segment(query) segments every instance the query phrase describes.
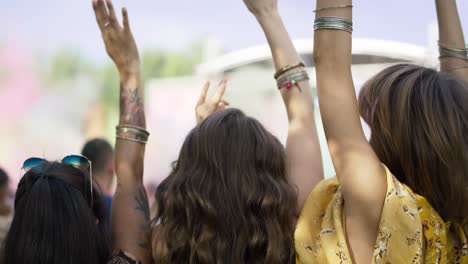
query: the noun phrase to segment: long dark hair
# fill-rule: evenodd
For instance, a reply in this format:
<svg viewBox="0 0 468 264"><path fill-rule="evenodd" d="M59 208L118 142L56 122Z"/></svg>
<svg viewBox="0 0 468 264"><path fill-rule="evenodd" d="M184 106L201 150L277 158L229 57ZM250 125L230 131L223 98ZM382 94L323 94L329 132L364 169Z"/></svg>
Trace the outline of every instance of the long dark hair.
<svg viewBox="0 0 468 264"><path fill-rule="evenodd" d="M293 229L293 218L296 206L296 193L287 180L285 166L285 154L283 145L257 121L244 115L239 109L227 109L212 115L190 132L181 149L178 160L174 163L172 173L158 188L155 195L159 211L159 217L154 219L153 248L155 263L188 263L192 264L205 263L272 263L294 263Z"/></svg>
<svg viewBox="0 0 468 264"><path fill-rule="evenodd" d="M468 234L467 220L468 216L468 88L460 81L448 75L428 68L412 65L397 65L384 70L365 84L361 92L359 100L361 114L370 126L372 133L370 143L382 162L389 168L400 181L408 185L412 190L426 198L437 211L445 221L449 221L463 227Z"/></svg>
<svg viewBox="0 0 468 264"><path fill-rule="evenodd" d="M89 182L87 173L70 165L61 164L56 162L52 163L47 163L27 171L19 183L15 199L15 213L4 247L4 264L28 264L32 263L41 264L80 264L84 263L97 264L105 263L110 255L109 239L103 219L104 208L98 190L93 190L93 208L90 208L91 200L89 188Z"/></svg>

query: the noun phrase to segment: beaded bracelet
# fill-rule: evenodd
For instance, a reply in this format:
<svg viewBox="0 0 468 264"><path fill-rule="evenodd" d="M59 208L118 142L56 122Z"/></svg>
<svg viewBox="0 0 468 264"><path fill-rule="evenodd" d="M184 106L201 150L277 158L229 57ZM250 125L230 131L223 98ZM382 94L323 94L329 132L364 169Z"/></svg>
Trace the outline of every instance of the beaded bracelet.
<svg viewBox="0 0 468 264"><path fill-rule="evenodd" d="M277 81L277 85L278 89L287 88L285 89L289 90L300 81L308 80L310 79L306 71L304 71L306 70L294 73L293 73L282 78Z"/></svg>

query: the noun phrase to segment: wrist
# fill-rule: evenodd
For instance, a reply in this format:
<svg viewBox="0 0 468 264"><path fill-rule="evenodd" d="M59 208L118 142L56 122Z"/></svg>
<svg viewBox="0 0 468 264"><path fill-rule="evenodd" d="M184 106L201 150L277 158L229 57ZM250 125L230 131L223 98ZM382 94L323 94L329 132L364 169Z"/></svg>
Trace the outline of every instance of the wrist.
<svg viewBox="0 0 468 264"><path fill-rule="evenodd" d="M125 86L138 86L140 81L140 71L138 70L134 70L132 71L119 71L120 79L121 83Z"/></svg>
<svg viewBox="0 0 468 264"><path fill-rule="evenodd" d="M128 67L120 69L118 69L119 74L121 78L121 79L128 78L134 76L139 76L141 72L140 67L138 66L134 66L132 67Z"/></svg>
<svg viewBox="0 0 468 264"><path fill-rule="evenodd" d="M254 14L257 19L260 23L268 22L268 21L280 19L280 17L279 13L277 9L273 9L269 10L264 10L257 12Z"/></svg>
<svg viewBox="0 0 468 264"><path fill-rule="evenodd" d="M128 63L131 64L125 67L118 67L118 71L121 78L121 79L128 78L135 76L139 76L141 72L140 68L139 63Z"/></svg>

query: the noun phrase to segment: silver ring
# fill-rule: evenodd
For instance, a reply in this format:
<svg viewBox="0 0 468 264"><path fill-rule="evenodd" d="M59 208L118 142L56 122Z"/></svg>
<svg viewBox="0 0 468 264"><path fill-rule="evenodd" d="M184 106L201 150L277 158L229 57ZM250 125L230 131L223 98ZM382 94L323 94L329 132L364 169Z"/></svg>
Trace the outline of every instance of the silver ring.
<svg viewBox="0 0 468 264"><path fill-rule="evenodd" d="M109 20L108 22L107 20L104 24L104 27L108 27L110 24Z"/></svg>

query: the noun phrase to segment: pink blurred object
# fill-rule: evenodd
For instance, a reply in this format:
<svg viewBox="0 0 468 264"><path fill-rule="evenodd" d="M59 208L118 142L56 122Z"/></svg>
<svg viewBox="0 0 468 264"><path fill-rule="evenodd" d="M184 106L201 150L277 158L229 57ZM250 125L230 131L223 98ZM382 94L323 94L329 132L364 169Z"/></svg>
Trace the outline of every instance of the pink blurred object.
<svg viewBox="0 0 468 264"><path fill-rule="evenodd" d="M2 71L2 75L0 78L0 99L2 103L0 105L0 118L6 122L16 120L28 110L33 102L40 94L40 82L34 67L34 57L29 50L21 47L15 43L8 43L4 48L0 49L0 70Z"/></svg>

